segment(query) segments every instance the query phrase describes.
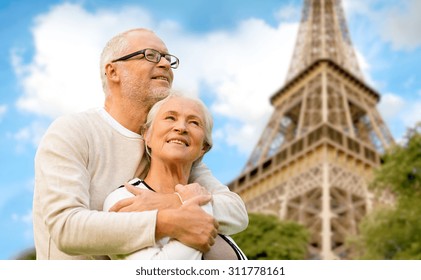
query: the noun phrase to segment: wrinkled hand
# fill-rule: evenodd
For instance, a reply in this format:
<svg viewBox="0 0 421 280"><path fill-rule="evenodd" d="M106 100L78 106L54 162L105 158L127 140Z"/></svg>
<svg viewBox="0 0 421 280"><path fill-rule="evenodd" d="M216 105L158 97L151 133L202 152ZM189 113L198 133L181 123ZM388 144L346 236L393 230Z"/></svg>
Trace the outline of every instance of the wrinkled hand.
<svg viewBox="0 0 421 280"><path fill-rule="evenodd" d="M218 231L219 224L213 217L205 212L200 206L208 203L211 199L211 195L199 195L186 201L182 206L176 209L158 211L157 225L156 234L158 239L164 236L169 236L178 240L184 244L203 252L208 252L215 241Z"/></svg>
<svg viewBox="0 0 421 280"><path fill-rule="evenodd" d="M201 186L201 185L197 183L193 183L191 184L185 185L177 184L175 187L175 191L179 193L181 196L184 202L188 200L197 196L207 195L211 195L210 194L207 189Z"/></svg>
<svg viewBox="0 0 421 280"><path fill-rule="evenodd" d="M170 208L175 208L180 206L180 202L177 196L173 194L167 194L157 193L150 190L142 189L136 187L126 183L125 186L134 196L131 198L122 199L112 206L109 211L116 212L138 212L158 209L159 210Z"/></svg>

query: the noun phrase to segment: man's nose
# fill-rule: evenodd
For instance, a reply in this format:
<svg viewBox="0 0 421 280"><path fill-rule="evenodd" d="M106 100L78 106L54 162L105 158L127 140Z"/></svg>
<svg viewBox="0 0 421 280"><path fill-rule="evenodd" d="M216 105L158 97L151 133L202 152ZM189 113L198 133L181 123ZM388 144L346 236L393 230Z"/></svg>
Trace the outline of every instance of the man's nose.
<svg viewBox="0 0 421 280"><path fill-rule="evenodd" d="M170 63L165 57L161 56L161 58L159 62L157 63L158 67L160 67L164 68L169 69L171 68L171 64Z"/></svg>

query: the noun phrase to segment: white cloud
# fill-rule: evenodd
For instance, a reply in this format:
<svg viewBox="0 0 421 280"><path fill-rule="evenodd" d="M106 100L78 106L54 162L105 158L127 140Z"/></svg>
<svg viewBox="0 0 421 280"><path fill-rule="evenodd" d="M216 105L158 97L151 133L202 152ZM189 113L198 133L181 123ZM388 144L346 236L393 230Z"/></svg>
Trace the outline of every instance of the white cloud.
<svg viewBox="0 0 421 280"><path fill-rule="evenodd" d="M395 118L401 113L405 106L405 101L399 96L392 93L388 93L382 95L378 108L380 113L385 120L390 120L390 121Z"/></svg>
<svg viewBox="0 0 421 280"><path fill-rule="evenodd" d="M0 121L1 121L3 117L6 113L8 109L7 105L4 105L0 104Z"/></svg>
<svg viewBox="0 0 421 280"><path fill-rule="evenodd" d="M11 218L12 221L18 224L22 227L22 229L19 233L25 241L26 243L28 242L30 243L26 246L31 246L32 248L33 238L33 225L32 220L33 222L32 213L32 209L30 208L25 211L27 212L23 214L17 213L12 213Z"/></svg>
<svg viewBox="0 0 421 280"><path fill-rule="evenodd" d="M21 222L28 225L32 225L32 211L30 210L28 210L26 214L22 215L15 213L12 214L12 220L19 222Z"/></svg>
<svg viewBox="0 0 421 280"><path fill-rule="evenodd" d="M376 0L366 0L362 1L348 0L343 0L343 6L348 19L356 16L362 18L362 21L354 23L360 30L361 35L366 37L369 43L376 43L374 39L379 35L382 41L391 42L393 49L413 50L421 45L421 29L417 27L421 26L421 18L418 13L421 11L421 1L417 0L392 1ZM370 33L370 37L365 35Z"/></svg>
<svg viewBox="0 0 421 280"><path fill-rule="evenodd" d="M421 122L421 98L414 102L409 106L408 107L403 115L403 121L405 125L407 128L411 128L415 126L417 123Z"/></svg>
<svg viewBox="0 0 421 280"><path fill-rule="evenodd" d="M399 5L384 11L382 15L382 35L386 41L390 41L395 49L413 50L414 49L421 46L421 24L421 19L420 15L421 7L421 1L417 0L409 0L405 1L398 1Z"/></svg>
<svg viewBox="0 0 421 280"><path fill-rule="evenodd" d="M412 107L404 119L408 127L414 127L415 124L421 122L421 118L420 114L421 110L421 100L412 105L411 107Z"/></svg>
<svg viewBox="0 0 421 280"><path fill-rule="evenodd" d="M362 52L361 52L356 48L354 47L355 54L357 59L357 62L360 68L360 70L362 73L364 81L369 85L373 87L377 87L378 85L376 81L372 78L371 73L371 65L370 65L365 57Z"/></svg>
<svg viewBox="0 0 421 280"><path fill-rule="evenodd" d="M371 6L378 4L377 2L381 1L383 0L366 0L362 1L348 0L342 0L342 4L345 14L346 17L349 18L355 15L362 14L369 15L371 12Z"/></svg>
<svg viewBox="0 0 421 280"><path fill-rule="evenodd" d="M22 235L24 239L25 240L31 244L32 244L34 236L33 230L33 226L32 219L33 221L32 214L32 209L29 209L25 215L19 216L14 216L14 218L17 218L17 221L23 224L24 228Z"/></svg>
<svg viewBox="0 0 421 280"><path fill-rule="evenodd" d="M12 133L7 133L8 138L12 139L16 146L16 152L20 153L24 152L26 148L28 143L32 145L33 147L37 147L39 143L47 128L48 124L41 121L34 121L28 125L20 129L16 132Z"/></svg>
<svg viewBox="0 0 421 280"><path fill-rule="evenodd" d="M105 42L118 32L140 26L151 28L165 40L170 51L181 59L181 67L177 69L174 87L188 92L192 95L199 95L199 91L204 84L214 95L214 103L210 105L213 112L228 119L223 132L230 136L236 128L244 138L236 137L226 141L248 154L260 135L248 132L250 127L262 127L271 110L268 98L283 84L297 33L298 23L281 24L277 27L273 27L258 19L250 19L239 23L234 31L216 31L205 34L190 34L183 30L177 23L169 21L156 22L143 10L132 7L114 11L103 10L92 13L85 11L81 6L74 4L63 4L54 7L46 14L39 16L33 29L35 52L33 59L28 63L23 63L20 54L14 53L14 61L15 71L20 78L24 92L18 102L18 107L24 110L54 118L59 115L82 110L89 107L102 105L103 98L99 75L98 65L99 55ZM29 133L27 128L14 137L26 138Z"/></svg>
<svg viewBox="0 0 421 280"><path fill-rule="evenodd" d="M303 8L298 6L290 4L288 4L286 5L277 11L275 13L275 17L279 22L284 21L299 21L300 19L302 9Z"/></svg>
<svg viewBox="0 0 421 280"><path fill-rule="evenodd" d="M232 124L226 124L223 128L224 133L225 137L225 141L230 145L235 146L246 155L248 155L251 153L251 149L254 147L262 132L266 125L266 118L263 118L261 122L247 124L247 123L241 126L236 126Z"/></svg>
<svg viewBox="0 0 421 280"><path fill-rule="evenodd" d="M380 102L378 106L379 111L391 130L392 134L396 135L401 136L405 134L406 129L414 127L416 123L421 122L421 93L410 101L406 101L401 97L397 95L392 93L388 93L383 95ZM396 139L400 142L402 140Z"/></svg>
<svg viewBox="0 0 421 280"><path fill-rule="evenodd" d="M12 60L17 74L20 78L24 93L18 101L17 106L24 110L51 117L55 117L59 115L82 110L91 107L103 105L103 95L99 75L99 59L100 53L107 40L113 35L135 26L151 26L150 18L143 10L135 8L128 9L122 8L119 12L100 10L95 13L89 13L79 6L71 4L63 4L54 7L47 13L36 18L32 31L35 47L33 60L25 65L17 52L12 53Z"/></svg>

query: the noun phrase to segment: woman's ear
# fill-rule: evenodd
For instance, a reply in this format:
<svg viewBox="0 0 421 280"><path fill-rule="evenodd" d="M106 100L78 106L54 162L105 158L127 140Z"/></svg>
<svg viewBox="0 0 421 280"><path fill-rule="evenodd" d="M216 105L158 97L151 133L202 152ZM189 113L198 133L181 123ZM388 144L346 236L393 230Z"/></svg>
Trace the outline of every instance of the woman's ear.
<svg viewBox="0 0 421 280"><path fill-rule="evenodd" d="M144 141L146 154L148 155L148 160L150 160L152 156L151 153L151 147L149 145L151 136L149 135L152 134L148 131L150 131L150 127L149 129L144 126L141 130L141 134L143 138Z"/></svg>
<svg viewBox="0 0 421 280"><path fill-rule="evenodd" d="M210 150L211 146L206 142L205 141L202 147L201 153L201 157L202 156L207 152Z"/></svg>
<svg viewBox="0 0 421 280"><path fill-rule="evenodd" d="M144 139L145 145L146 146L150 149L149 144L151 136L151 129L144 126L142 129L142 135Z"/></svg>

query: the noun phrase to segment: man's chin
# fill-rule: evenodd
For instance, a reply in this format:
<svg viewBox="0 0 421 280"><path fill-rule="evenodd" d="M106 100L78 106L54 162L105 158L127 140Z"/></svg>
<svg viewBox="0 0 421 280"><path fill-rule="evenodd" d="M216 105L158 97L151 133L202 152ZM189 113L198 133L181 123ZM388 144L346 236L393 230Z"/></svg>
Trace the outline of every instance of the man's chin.
<svg viewBox="0 0 421 280"><path fill-rule="evenodd" d="M161 100L165 98L169 95L171 89L162 87L161 88L157 88L151 89L147 99L143 101L143 105L146 106L147 106L148 110L156 103Z"/></svg>
<svg viewBox="0 0 421 280"><path fill-rule="evenodd" d="M158 88L155 88L151 90L151 94L150 96L155 99L156 99L156 102L163 99L168 96L170 92L170 88L162 87Z"/></svg>

